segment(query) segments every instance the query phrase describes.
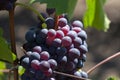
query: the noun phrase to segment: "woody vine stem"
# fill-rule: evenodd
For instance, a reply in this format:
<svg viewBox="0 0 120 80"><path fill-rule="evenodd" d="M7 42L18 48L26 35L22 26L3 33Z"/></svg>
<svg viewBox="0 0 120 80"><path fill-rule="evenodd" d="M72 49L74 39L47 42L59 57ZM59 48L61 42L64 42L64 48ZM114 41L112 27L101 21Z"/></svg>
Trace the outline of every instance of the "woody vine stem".
<svg viewBox="0 0 120 80"><path fill-rule="evenodd" d="M9 21L10 33L11 47L12 52L17 56L16 49L15 36L14 23L14 9L13 9L9 11ZM17 67L14 71L14 80L18 80L18 70ZM19 65L18 64L18 63L17 59L13 62L13 66Z"/></svg>

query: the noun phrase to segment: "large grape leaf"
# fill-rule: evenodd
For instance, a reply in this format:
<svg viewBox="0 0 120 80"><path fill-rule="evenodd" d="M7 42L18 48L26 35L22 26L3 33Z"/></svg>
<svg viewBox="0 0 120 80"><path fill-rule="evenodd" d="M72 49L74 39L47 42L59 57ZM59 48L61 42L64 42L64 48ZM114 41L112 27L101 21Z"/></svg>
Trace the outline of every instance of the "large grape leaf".
<svg viewBox="0 0 120 80"><path fill-rule="evenodd" d="M13 54L8 45L6 41L2 36L3 32L1 28L0 29L0 60L6 61L11 63L15 60L16 56Z"/></svg>
<svg viewBox="0 0 120 80"><path fill-rule="evenodd" d="M94 27L98 29L98 30L102 30L107 31L107 30L109 27L110 22L106 15L104 11L104 2L105 4L106 0L86 0L86 3L87 9L85 13L83 18L84 26L87 27Z"/></svg>
<svg viewBox="0 0 120 80"><path fill-rule="evenodd" d="M56 12L58 15L63 13L67 13L69 18L72 18L72 15L77 2L77 0L30 0L30 3L38 2L42 3L46 3L48 8L56 8Z"/></svg>

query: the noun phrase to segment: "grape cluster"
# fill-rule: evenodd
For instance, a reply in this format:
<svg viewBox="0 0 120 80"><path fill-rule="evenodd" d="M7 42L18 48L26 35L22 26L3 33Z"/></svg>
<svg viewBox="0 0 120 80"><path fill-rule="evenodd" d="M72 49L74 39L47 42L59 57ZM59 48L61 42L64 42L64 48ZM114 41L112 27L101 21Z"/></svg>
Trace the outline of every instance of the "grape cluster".
<svg viewBox="0 0 120 80"><path fill-rule="evenodd" d="M83 26L82 22L78 20L74 20L71 24L67 20L65 15L60 15L56 25L55 24L55 22L54 18L50 17L45 16L47 15L42 14L42 16L46 19L44 23L40 21L39 27L34 28L30 28L27 32L26 31L25 38L27 42L23 45L23 47L26 51L25 55L21 58L20 63L25 69L26 69L24 73L21 77L22 80L76 80L72 78L71 78L56 74L54 74L54 71L57 71L69 74L83 78L88 78L88 74L80 69L84 66L84 62L86 61L86 53L88 52L86 40L87 39L87 35L85 31L83 30ZM45 24L47 25L47 29L45 28L43 28L43 24ZM53 26L57 26L57 30L56 31Z"/></svg>
<svg viewBox="0 0 120 80"><path fill-rule="evenodd" d="M0 0L0 10L11 10L13 7L16 0Z"/></svg>

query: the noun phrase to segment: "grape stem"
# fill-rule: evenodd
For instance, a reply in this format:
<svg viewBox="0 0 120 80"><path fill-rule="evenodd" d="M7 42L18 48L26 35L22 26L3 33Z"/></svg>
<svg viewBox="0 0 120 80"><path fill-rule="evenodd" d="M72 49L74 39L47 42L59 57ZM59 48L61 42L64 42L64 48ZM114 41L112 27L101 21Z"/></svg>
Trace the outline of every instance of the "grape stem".
<svg viewBox="0 0 120 80"><path fill-rule="evenodd" d="M55 30L59 29L58 28L58 23L59 15L58 17L55 13Z"/></svg>
<svg viewBox="0 0 120 80"><path fill-rule="evenodd" d="M11 47L12 52L17 56L16 49L15 36L14 23L14 9L11 9L9 12L9 21L10 33ZM18 80L18 69L15 69L14 72L14 80ZM15 67L18 63L17 59L16 59L13 64Z"/></svg>
<svg viewBox="0 0 120 80"><path fill-rule="evenodd" d="M114 54L100 62L93 67L88 70L87 73L89 74L97 68L103 64L115 58L116 57L120 56L120 52L118 52Z"/></svg>
<svg viewBox="0 0 120 80"><path fill-rule="evenodd" d="M15 3L16 7L18 5L23 7L34 12L34 13L38 15L38 17L42 20L40 21L45 22L45 20L42 16L37 10L30 6L25 4L19 3Z"/></svg>
<svg viewBox="0 0 120 80"><path fill-rule="evenodd" d="M52 71L56 74L57 74L69 77L74 78L81 80L91 80L89 79L83 78L69 74L61 72L56 71Z"/></svg>

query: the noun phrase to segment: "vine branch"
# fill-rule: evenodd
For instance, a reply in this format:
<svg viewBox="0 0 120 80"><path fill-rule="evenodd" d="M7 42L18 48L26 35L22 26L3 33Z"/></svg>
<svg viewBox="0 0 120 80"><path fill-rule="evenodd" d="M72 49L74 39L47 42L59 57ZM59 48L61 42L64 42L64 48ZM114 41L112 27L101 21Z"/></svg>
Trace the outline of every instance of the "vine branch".
<svg viewBox="0 0 120 80"><path fill-rule="evenodd" d="M14 23L14 9L11 9L9 12L9 21L10 31L10 35L11 45L11 49L13 53L17 56L16 49L15 36ZM14 72L14 80L18 80L18 69L15 69ZM18 64L17 59L16 59L13 64L15 66Z"/></svg>
<svg viewBox="0 0 120 80"><path fill-rule="evenodd" d="M109 57L100 62L96 65L87 71L88 75L89 74L97 68L103 64L115 58L116 57L120 56L120 52L118 52Z"/></svg>
<svg viewBox="0 0 120 80"><path fill-rule="evenodd" d="M34 12L34 13L38 15L38 17L43 21L41 22L45 22L45 20L42 16L37 10L32 7L31 6L20 3L15 3L16 7L18 5L23 7Z"/></svg>

